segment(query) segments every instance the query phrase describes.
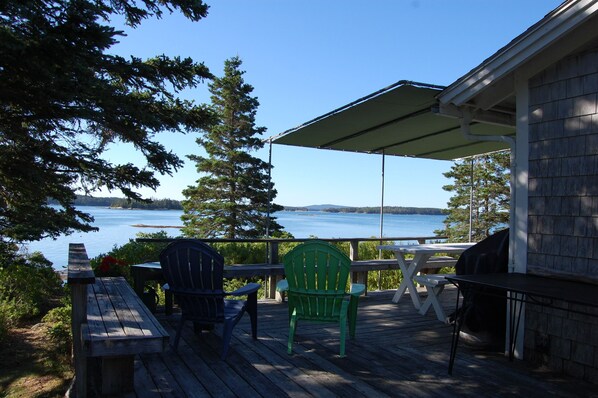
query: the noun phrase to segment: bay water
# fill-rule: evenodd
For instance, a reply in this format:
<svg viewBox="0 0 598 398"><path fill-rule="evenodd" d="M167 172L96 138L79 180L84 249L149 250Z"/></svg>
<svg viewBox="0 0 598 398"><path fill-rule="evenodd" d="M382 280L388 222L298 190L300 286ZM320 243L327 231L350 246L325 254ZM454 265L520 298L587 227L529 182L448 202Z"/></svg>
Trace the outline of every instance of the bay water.
<svg viewBox="0 0 598 398"><path fill-rule="evenodd" d="M76 233L54 239L49 239L28 243L23 249L31 252L40 251L52 262L55 269L60 270L64 269L67 263L69 243L84 243L90 258L107 253L115 246L120 246L135 238L138 233L147 233L165 231L170 237L180 236L180 229L174 227L183 225L180 219L183 211L175 210L140 210L118 209L89 206L80 206L79 209L92 215L95 219L93 225L99 228L98 232ZM361 238L378 237L380 232L380 214L346 213L335 213L315 211L281 211L274 214L280 224L296 238ZM405 237L434 236L434 231L443 228L444 215L406 215L384 214L383 237Z"/></svg>

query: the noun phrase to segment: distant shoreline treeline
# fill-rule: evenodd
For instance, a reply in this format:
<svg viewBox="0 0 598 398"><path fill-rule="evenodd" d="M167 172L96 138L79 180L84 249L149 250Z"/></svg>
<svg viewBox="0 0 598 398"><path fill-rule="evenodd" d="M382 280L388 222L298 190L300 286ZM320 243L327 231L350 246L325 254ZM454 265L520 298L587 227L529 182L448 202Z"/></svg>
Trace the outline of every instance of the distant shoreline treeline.
<svg viewBox="0 0 598 398"><path fill-rule="evenodd" d="M318 211L334 213L353 213L376 214L380 214L380 207L335 207L314 209L309 207L285 207L285 211ZM441 208L424 208L412 207L390 206L384 206L384 214L407 214L411 215L415 214L426 215L441 215L445 214Z"/></svg>
<svg viewBox="0 0 598 398"><path fill-rule="evenodd" d="M434 208L421 208L411 207L389 206L384 206L384 214L410 214L433 215L440 215L444 214L442 209ZM359 213L376 214L380 213L380 207L348 207L346 208L334 208L326 210L330 212L353 213Z"/></svg>
<svg viewBox="0 0 598 398"><path fill-rule="evenodd" d="M97 206L126 209L163 210L182 210L181 201L170 199L152 199L152 203L147 203L135 201L127 201L126 199L115 197L94 197L78 195L75 201L75 205L82 206ZM353 213L376 214L380 213L380 207L350 207L329 205L331 207L319 206L294 207L290 206L283 207L285 211L318 211L334 213ZM400 206L384 206L384 214L409 214L432 215L440 215L444 214L442 209L435 208L402 207ZM58 204L51 201L50 204Z"/></svg>
<svg viewBox="0 0 598 398"><path fill-rule="evenodd" d="M152 199L152 203L148 203L136 201L129 201L123 198L113 197L94 197L79 195L77 195L74 204L77 206L93 206L126 209L162 210L182 210L182 206L180 201L169 199ZM54 201L50 201L49 204L59 204Z"/></svg>

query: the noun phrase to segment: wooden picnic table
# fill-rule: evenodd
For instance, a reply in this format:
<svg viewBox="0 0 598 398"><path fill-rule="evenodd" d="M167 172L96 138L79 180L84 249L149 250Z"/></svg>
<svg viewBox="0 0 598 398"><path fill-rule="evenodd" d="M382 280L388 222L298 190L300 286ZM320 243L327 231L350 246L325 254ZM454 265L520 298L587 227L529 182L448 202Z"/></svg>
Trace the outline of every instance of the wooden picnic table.
<svg viewBox="0 0 598 398"><path fill-rule="evenodd" d="M474 245L474 243L439 243L435 244L394 245L380 245L376 247L380 250L386 250L394 252L400 268L403 274L403 278L393 298L393 302L398 303L404 293L408 290L414 306L418 310L422 307L422 303L416 288L414 278L423 268L440 268L445 266L441 261L440 263L433 261L434 257L439 254L459 254ZM414 256L412 260L408 261L405 256L410 253Z"/></svg>

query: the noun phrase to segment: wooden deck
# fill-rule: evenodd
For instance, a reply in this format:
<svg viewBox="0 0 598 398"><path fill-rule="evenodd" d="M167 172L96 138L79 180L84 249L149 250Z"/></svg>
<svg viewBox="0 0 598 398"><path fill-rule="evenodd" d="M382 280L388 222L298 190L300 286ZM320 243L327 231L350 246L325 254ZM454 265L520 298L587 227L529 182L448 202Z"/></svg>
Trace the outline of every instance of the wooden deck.
<svg viewBox="0 0 598 398"><path fill-rule="evenodd" d="M248 316L235 329L230 351L226 361L219 360L221 347L220 328L211 333L194 334L190 323L185 329L177 353L170 346L163 354L148 354L135 358L135 393L131 397L320 397L427 397L431 396L446 397L476 396L487 397L521 396L526 397L585 397L598 396L595 386L530 366L521 361L510 362L500 353L474 351L461 344L459 348L453 376L448 376L447 369L452 328L439 322L431 310L426 317L419 315L413 308L409 297L404 297L398 305L391 302L394 291L371 292L360 300L356 340L347 340L347 357L339 358L338 326L326 324L310 324L305 322L298 325L293 356L286 355L286 343L288 332L286 303L269 300L259 302L258 341L251 340ZM169 333L174 337L177 318L176 314L169 317L157 315ZM455 289L448 288L443 297L443 305L449 314L454 304Z"/></svg>

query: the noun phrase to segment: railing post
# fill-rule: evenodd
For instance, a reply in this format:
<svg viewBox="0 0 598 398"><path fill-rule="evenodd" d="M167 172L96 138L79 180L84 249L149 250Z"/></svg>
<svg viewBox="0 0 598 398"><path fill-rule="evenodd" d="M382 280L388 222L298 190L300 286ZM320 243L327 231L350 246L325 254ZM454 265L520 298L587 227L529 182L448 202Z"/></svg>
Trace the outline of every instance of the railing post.
<svg viewBox="0 0 598 398"><path fill-rule="evenodd" d="M267 280L267 288L266 297L270 299L275 299L279 301L283 301L282 297L276 290L276 286L277 282L283 278L279 275L273 275L269 274ZM278 242L270 241L268 247L269 247L268 258L268 264L279 264L279 246Z"/></svg>
<svg viewBox="0 0 598 398"><path fill-rule="evenodd" d="M363 283L366 287L366 295L367 293L367 289L368 271L361 271L359 272L351 272L351 283ZM349 241L350 245L350 253L349 258L350 256L351 261L357 261L359 258L359 240L354 239Z"/></svg>
<svg viewBox="0 0 598 398"><path fill-rule="evenodd" d="M274 242L272 241L270 242L269 243L269 247L268 264L278 264L279 262L279 247L278 242Z"/></svg>
<svg viewBox="0 0 598 398"><path fill-rule="evenodd" d="M82 329L83 325L87 323L87 301L88 285L94 283L95 277L91 269L85 248L83 244L69 244L68 272L67 281L71 289L71 300L72 305L71 324L73 340L73 353L75 372L75 384L76 396L81 397L87 397L87 365L86 354L84 349Z"/></svg>
<svg viewBox="0 0 598 398"><path fill-rule="evenodd" d="M350 240L350 256L349 256L352 261L357 261L359 257L358 250L359 245L359 241L357 240Z"/></svg>
<svg viewBox="0 0 598 398"><path fill-rule="evenodd" d="M83 345L83 341L81 329L83 324L87 322L86 316L87 310L87 284L75 284L71 286L72 320L73 352L73 356L75 372L75 388L77 397L87 397L87 363Z"/></svg>

